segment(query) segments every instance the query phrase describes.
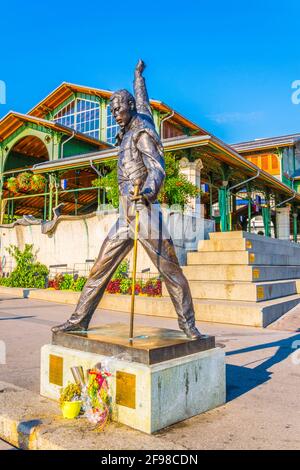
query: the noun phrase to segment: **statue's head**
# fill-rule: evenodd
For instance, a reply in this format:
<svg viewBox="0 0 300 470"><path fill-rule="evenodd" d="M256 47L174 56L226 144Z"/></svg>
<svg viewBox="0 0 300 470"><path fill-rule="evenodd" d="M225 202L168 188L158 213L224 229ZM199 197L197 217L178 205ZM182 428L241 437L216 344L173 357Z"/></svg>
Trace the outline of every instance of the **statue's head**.
<svg viewBox="0 0 300 470"><path fill-rule="evenodd" d="M123 89L116 92L111 96L110 101L110 106L111 112L119 126L123 128L129 123L133 116L135 116L137 112L135 98L127 90Z"/></svg>

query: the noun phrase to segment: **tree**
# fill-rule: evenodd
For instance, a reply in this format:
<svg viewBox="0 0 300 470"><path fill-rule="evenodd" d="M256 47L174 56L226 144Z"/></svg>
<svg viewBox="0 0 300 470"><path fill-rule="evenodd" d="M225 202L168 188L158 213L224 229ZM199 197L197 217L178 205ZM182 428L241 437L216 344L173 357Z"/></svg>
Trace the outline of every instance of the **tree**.
<svg viewBox="0 0 300 470"><path fill-rule="evenodd" d="M189 181L186 176L180 173L180 167L179 162L176 158L175 154L168 152L165 155L166 176L163 188L162 188L158 197L159 201L166 204L171 205L175 204L184 207L188 202L189 198L199 196L200 192L200 189ZM101 164L108 169L109 173L102 177L92 181L93 186L105 189L108 203L110 203L117 209L119 205L119 193L117 175L117 162L115 161Z"/></svg>

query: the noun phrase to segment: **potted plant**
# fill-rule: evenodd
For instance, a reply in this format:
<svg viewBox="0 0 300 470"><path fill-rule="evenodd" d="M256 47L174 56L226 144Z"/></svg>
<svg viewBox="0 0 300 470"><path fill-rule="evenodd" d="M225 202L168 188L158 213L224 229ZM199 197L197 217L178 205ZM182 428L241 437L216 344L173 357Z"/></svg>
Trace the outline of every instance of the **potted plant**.
<svg viewBox="0 0 300 470"><path fill-rule="evenodd" d="M31 190L37 192L39 192L44 191L46 184L46 179L43 175L39 174L34 174L31 179Z"/></svg>
<svg viewBox="0 0 300 470"><path fill-rule="evenodd" d="M78 384L70 383L65 387L61 389L60 396L60 400L59 400L62 411L63 417L67 419L72 419L76 418L79 414L81 409L82 404L81 395L81 390Z"/></svg>
<svg viewBox="0 0 300 470"><path fill-rule="evenodd" d="M7 179L6 184L8 190L14 193L18 192L18 182L16 177L11 177Z"/></svg>
<svg viewBox="0 0 300 470"><path fill-rule="evenodd" d="M25 191L25 192L30 190L31 188L31 184L32 174L28 172L23 172L18 175L17 180L18 185L21 190Z"/></svg>

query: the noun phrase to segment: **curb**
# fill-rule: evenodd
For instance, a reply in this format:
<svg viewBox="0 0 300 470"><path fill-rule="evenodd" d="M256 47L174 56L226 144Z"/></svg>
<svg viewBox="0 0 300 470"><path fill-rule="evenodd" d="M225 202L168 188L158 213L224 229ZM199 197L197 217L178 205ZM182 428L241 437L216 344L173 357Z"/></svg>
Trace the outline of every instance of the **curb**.
<svg viewBox="0 0 300 470"><path fill-rule="evenodd" d="M25 450L37 450L39 449L60 450L64 448L52 442L45 435L45 426L49 425L54 416L53 411L59 411L58 405L52 402L46 403L46 400L26 390L9 383L0 382L0 438L17 448ZM29 408L32 409L29 414Z"/></svg>
<svg viewBox="0 0 300 470"><path fill-rule="evenodd" d="M15 447L24 450L134 450L138 449L145 450L186 450L188 449L168 439L165 430L162 436L158 435L149 435L132 429L120 424L112 422L101 432L97 431L94 425L90 424L85 418L70 420L63 419L58 403L43 397L37 394L9 383L0 382L0 438Z"/></svg>

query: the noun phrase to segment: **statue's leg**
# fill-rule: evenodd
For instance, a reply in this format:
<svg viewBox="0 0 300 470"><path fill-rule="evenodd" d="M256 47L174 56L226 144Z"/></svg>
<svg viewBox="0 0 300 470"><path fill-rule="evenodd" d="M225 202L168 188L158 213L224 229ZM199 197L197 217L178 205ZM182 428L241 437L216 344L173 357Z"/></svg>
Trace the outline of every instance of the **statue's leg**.
<svg viewBox="0 0 300 470"><path fill-rule="evenodd" d="M77 329L85 330L87 329L94 312L98 305L113 274L116 269L122 260L129 252L133 244L133 240L128 235L128 226L119 226L117 222L103 242L99 255L91 271L88 279L84 287L74 312L67 322L52 329L53 332L62 331L69 331Z"/></svg>
<svg viewBox="0 0 300 470"><path fill-rule="evenodd" d="M183 273L177 258L172 240L167 230L162 221L161 213L158 217L151 217L151 224L150 221L150 212L145 210L141 212L141 221L140 240L151 260L157 268L163 279L178 316L178 323L180 328L191 338L199 337L200 333L195 326L195 315L193 302L188 282ZM147 224L147 229L144 228Z"/></svg>

